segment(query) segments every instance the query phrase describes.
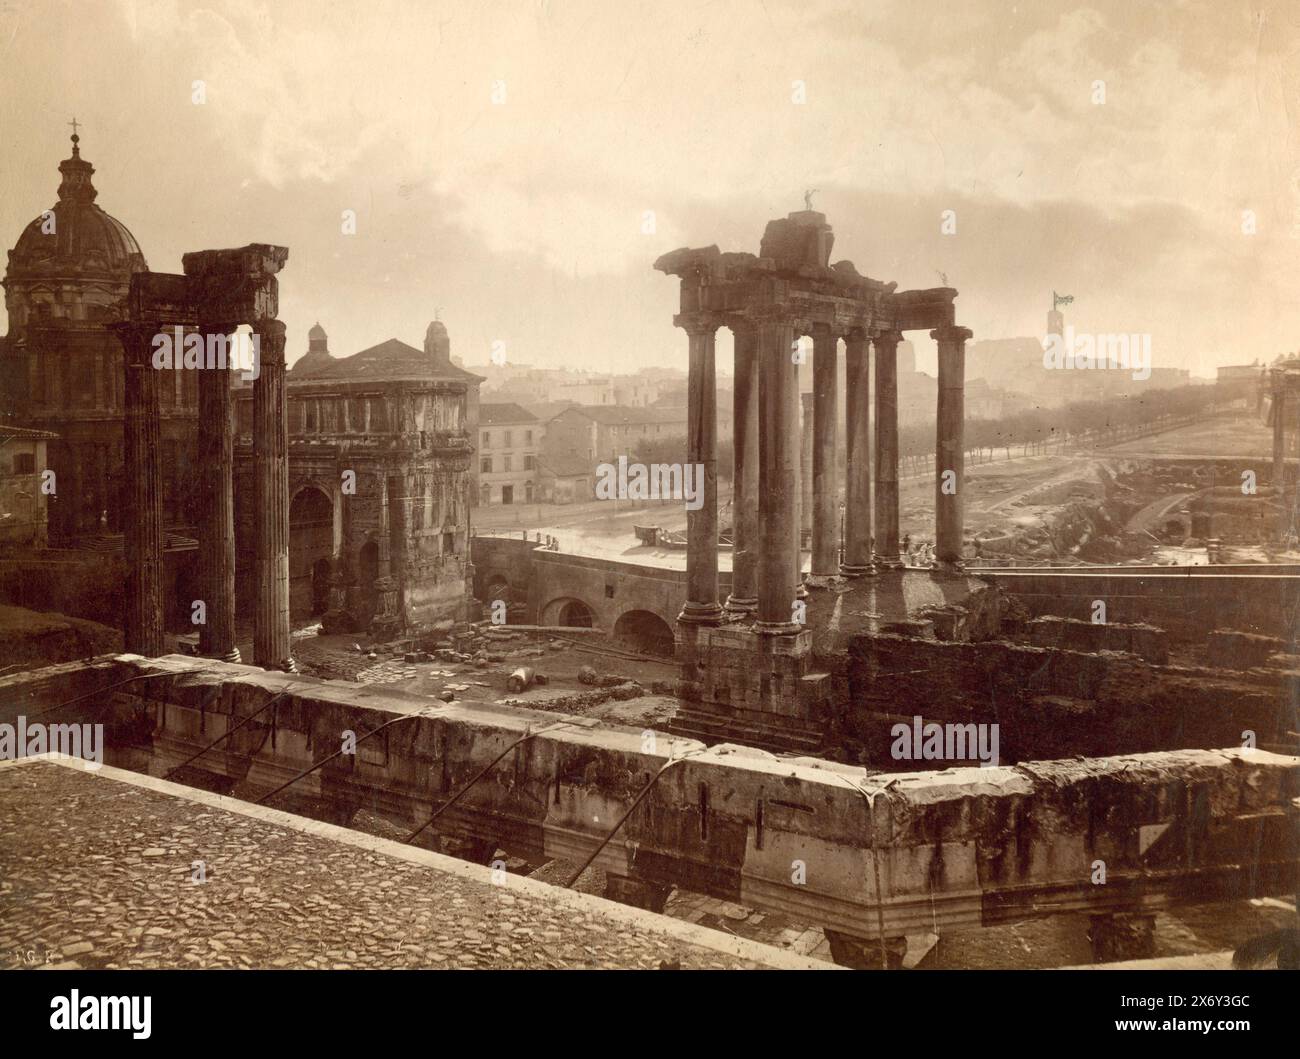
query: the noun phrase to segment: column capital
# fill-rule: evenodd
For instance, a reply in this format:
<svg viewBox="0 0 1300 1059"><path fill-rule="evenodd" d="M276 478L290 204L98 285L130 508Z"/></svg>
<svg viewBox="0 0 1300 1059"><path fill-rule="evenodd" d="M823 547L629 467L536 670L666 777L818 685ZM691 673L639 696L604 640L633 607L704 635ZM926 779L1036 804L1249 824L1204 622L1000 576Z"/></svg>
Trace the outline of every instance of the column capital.
<svg viewBox="0 0 1300 1059"><path fill-rule="evenodd" d="M151 358L154 336L160 333L161 329L157 323L142 321L120 321L110 325L110 329L116 334L124 350L124 365L128 368L137 368L152 367Z"/></svg>
<svg viewBox="0 0 1300 1059"><path fill-rule="evenodd" d="M936 341L953 342L962 342L970 340L973 336L973 332L969 329L958 325L948 325L930 331L930 337Z"/></svg>
<svg viewBox="0 0 1300 1059"><path fill-rule="evenodd" d="M871 340L874 346L878 349L885 347L896 347L903 339L902 332L897 330L888 330L873 334Z"/></svg>
<svg viewBox="0 0 1300 1059"><path fill-rule="evenodd" d="M683 328L689 335L707 334L714 335L725 320L718 314L710 312L699 311L674 314L674 325Z"/></svg>

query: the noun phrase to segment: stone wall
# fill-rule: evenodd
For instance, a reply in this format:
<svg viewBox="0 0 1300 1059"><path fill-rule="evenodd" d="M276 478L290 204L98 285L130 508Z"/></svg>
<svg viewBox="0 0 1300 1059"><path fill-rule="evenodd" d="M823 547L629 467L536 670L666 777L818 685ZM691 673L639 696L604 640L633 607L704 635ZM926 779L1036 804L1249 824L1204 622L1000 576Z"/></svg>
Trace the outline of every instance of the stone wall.
<svg viewBox="0 0 1300 1059"><path fill-rule="evenodd" d="M953 643L889 635L857 638L850 647L848 708L840 719L846 743L879 767L902 767L890 759L890 726L920 714L926 721L999 724L1001 761L1135 753L1162 749L1240 747L1245 731L1253 731L1258 745L1280 742L1295 723L1296 703L1300 703L1300 672L1278 672L1250 680L1229 678L1216 670L1150 665L1134 655L1114 652L1090 653L1013 644L1008 642Z"/></svg>
<svg viewBox="0 0 1300 1059"><path fill-rule="evenodd" d="M1213 573L1189 572L1187 568L1153 568L1080 572L994 571L987 574L1007 593L1023 602L1032 617L1051 614L1091 622L1095 600L1105 603L1107 623L1149 623L1167 631L1171 643L1203 644L1208 629L1227 628L1293 640L1300 623L1300 571L1295 567L1260 567L1251 572Z"/></svg>

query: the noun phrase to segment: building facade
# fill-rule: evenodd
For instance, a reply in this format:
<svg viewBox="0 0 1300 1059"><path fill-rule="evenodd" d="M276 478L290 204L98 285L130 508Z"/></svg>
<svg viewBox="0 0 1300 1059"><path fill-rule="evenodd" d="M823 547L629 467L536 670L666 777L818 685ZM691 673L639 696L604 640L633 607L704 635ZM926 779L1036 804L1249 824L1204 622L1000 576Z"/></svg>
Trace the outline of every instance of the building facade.
<svg viewBox="0 0 1300 1059"><path fill-rule="evenodd" d="M48 538L48 519L44 470L47 466L47 445L58 437L50 432L12 426L0 426L0 542L42 548L46 546Z"/></svg>
<svg viewBox="0 0 1300 1059"><path fill-rule="evenodd" d="M132 274L148 270L145 258L131 231L97 205L93 165L80 157L78 136L73 137L72 156L59 164L61 179L55 204L28 224L9 253L4 281L9 333L0 343L0 422L52 433L42 468L53 472L47 497L49 538L54 542L71 547L86 539L121 533L124 381L122 344L109 325L118 318L117 306L126 296ZM193 522L197 387L194 372L173 372L162 389L161 433L166 471L164 517L167 526L189 525Z"/></svg>
<svg viewBox="0 0 1300 1059"><path fill-rule="evenodd" d="M290 482L290 607L295 622L318 616L327 632L367 630L379 637L466 619L472 590L472 570L466 545L473 486L470 400L480 378L451 363L445 327L436 320L428 329L423 351L394 338L346 358L333 358L319 323L310 334L309 352L289 371L288 414ZM238 473L251 474L251 392L244 392L237 403ZM251 513L240 508L237 489L237 534L249 531Z"/></svg>
<svg viewBox="0 0 1300 1059"><path fill-rule="evenodd" d="M534 503L538 499L537 479L539 454L541 450L544 428L534 415L516 403L483 402L480 406L477 428L478 448L477 454L479 501L482 505Z"/></svg>

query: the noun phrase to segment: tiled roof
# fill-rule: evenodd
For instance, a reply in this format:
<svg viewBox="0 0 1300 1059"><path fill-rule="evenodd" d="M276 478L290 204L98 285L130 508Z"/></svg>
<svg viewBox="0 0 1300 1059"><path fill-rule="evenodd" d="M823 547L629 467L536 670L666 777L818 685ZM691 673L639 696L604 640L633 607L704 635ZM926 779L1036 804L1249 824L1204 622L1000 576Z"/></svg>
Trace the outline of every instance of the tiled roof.
<svg viewBox="0 0 1300 1059"><path fill-rule="evenodd" d="M316 360L310 364L298 361L289 377L294 381L305 379L376 380L403 379L450 379L467 382L482 381L480 377L451 364L435 367L429 354L398 339L393 338L347 357Z"/></svg>
<svg viewBox="0 0 1300 1059"><path fill-rule="evenodd" d="M493 403L481 403L479 407L479 422L480 426L523 423L536 423L538 418L519 404L513 402Z"/></svg>
<svg viewBox="0 0 1300 1059"><path fill-rule="evenodd" d="M544 423L552 419L557 415L574 407L579 407L575 402L563 401L562 402L530 403L525 406L528 411L533 414L538 422Z"/></svg>

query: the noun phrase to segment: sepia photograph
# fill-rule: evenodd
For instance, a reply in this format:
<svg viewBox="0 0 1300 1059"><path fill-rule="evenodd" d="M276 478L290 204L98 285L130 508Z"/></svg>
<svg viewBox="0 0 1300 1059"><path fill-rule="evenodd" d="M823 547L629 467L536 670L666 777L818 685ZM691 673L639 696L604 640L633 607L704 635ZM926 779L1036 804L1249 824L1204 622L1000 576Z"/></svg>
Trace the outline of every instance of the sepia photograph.
<svg viewBox="0 0 1300 1059"><path fill-rule="evenodd" d="M548 1018L576 1003L580 1022L625 1035L628 1000L683 1015L680 971L708 971L708 989L766 1020L703 1030L720 1047L806 1047L778 1007L868 1003L932 1044L965 1043L994 1004L1033 1038L1300 1041L1294 1001L1300 934L1300 1L1249 0L0 0L0 831L0 1012L29 1045L193 1041L342 1045L446 1004ZM263 1008L272 999L313 1014L260 1030L212 1014Z"/></svg>

